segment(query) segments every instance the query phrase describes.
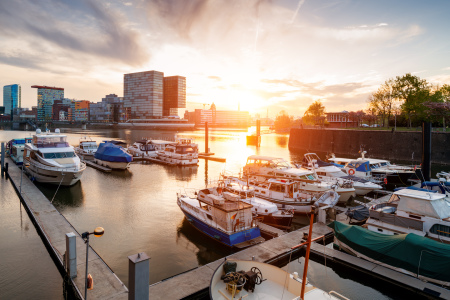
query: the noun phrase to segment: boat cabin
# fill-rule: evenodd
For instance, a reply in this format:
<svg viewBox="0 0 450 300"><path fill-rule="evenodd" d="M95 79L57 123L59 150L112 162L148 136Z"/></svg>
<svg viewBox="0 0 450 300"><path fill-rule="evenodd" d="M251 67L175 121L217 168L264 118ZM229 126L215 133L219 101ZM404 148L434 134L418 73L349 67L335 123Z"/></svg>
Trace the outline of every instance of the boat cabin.
<svg viewBox="0 0 450 300"><path fill-rule="evenodd" d="M70 147L67 141L67 136L65 135L51 134L36 134L38 135L34 135L32 139L32 143L35 147L40 148L59 148Z"/></svg>

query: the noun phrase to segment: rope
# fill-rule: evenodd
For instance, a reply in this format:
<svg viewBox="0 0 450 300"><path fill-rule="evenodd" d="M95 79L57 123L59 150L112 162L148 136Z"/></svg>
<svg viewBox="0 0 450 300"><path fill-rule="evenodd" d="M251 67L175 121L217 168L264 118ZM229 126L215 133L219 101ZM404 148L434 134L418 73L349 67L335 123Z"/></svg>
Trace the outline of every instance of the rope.
<svg viewBox="0 0 450 300"><path fill-rule="evenodd" d="M286 285L287 278L289 274L289 265L291 261L293 250L290 251L289 261L287 265L287 268L285 277L284 286L282 294L281 299L283 299Z"/></svg>
<svg viewBox="0 0 450 300"><path fill-rule="evenodd" d="M52 203L60 187L65 175L64 173L60 173L63 175L61 180L56 191L55 192L55 193L51 201L51 203Z"/></svg>

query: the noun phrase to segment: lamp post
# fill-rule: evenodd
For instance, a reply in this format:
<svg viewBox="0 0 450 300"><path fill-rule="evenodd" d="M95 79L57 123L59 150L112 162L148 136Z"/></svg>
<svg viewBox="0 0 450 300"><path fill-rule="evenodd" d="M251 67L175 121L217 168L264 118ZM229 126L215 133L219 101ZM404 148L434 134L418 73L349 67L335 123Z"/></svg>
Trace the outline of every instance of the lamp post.
<svg viewBox="0 0 450 300"><path fill-rule="evenodd" d="M85 295L84 299L86 300L87 298L87 293L88 273L88 260L89 240L89 235L94 234L94 236L99 237L100 237L104 234L104 230L102 227L99 227L95 228L94 232L88 233L90 232L85 232L81 235L86 244L86 262L85 281Z"/></svg>

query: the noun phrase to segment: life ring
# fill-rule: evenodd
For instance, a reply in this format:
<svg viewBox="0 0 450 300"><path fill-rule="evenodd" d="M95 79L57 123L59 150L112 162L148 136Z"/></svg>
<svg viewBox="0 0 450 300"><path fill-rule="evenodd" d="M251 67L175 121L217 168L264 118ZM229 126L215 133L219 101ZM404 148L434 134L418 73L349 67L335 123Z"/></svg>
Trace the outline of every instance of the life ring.
<svg viewBox="0 0 450 300"><path fill-rule="evenodd" d="M384 178L384 184L387 184L388 183L387 178Z"/></svg>
<svg viewBox="0 0 450 300"><path fill-rule="evenodd" d="M355 174L355 170L353 169L349 169L348 173L350 174L348 175L354 175Z"/></svg>

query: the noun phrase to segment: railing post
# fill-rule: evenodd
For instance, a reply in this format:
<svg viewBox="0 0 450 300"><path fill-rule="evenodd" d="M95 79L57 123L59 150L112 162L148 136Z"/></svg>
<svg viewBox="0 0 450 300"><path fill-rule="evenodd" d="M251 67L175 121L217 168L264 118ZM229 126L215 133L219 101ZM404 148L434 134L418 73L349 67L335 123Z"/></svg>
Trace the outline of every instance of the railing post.
<svg viewBox="0 0 450 300"><path fill-rule="evenodd" d="M76 249L76 235L72 232L70 233L66 233L66 257L65 255L66 261L67 273L69 277L69 278L73 278L77 277L77 261L76 256L77 258Z"/></svg>
<svg viewBox="0 0 450 300"><path fill-rule="evenodd" d="M144 299L149 299L149 257L143 252L134 255L128 256L129 262L129 277L128 275L129 283L129 291L128 298L129 300Z"/></svg>

